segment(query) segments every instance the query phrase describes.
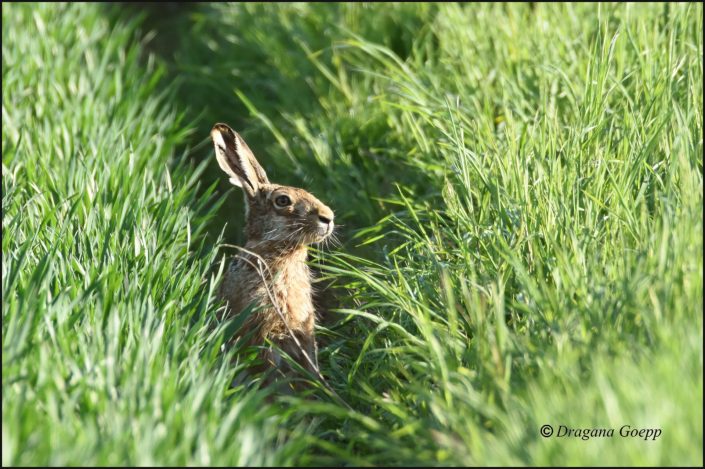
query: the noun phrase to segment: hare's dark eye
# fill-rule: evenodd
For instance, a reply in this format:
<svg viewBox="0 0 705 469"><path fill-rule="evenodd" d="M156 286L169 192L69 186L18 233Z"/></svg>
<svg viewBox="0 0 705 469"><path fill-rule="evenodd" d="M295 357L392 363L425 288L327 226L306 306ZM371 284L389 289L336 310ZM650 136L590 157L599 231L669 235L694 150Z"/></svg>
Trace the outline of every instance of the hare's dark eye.
<svg viewBox="0 0 705 469"><path fill-rule="evenodd" d="M276 206L281 207L285 207L291 205L291 200L288 196L284 195L279 195L281 196L276 197L274 202Z"/></svg>

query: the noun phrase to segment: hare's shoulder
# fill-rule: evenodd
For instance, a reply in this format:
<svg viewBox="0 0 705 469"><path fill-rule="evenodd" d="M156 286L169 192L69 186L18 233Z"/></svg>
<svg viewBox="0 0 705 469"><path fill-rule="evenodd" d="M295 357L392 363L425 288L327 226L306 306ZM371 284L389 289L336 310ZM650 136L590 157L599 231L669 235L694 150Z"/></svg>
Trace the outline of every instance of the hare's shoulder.
<svg viewBox="0 0 705 469"><path fill-rule="evenodd" d="M229 303L234 311L239 311L253 302L260 303L267 297L264 283L255 270L245 265L236 258L230 264L224 276L220 289L220 296Z"/></svg>

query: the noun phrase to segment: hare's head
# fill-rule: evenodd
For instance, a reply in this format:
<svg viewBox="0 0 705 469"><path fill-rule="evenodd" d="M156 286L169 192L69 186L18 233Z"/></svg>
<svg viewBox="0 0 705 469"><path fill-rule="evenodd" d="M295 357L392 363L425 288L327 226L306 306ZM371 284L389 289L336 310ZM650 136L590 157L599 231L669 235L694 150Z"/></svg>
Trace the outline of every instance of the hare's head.
<svg viewBox="0 0 705 469"><path fill-rule="evenodd" d="M248 241L269 241L280 242L287 245L306 245L322 241L333 232L334 227L332 210L307 191L297 188L270 183L264 170L240 135L227 125L220 123L215 125L211 131L211 136L214 143L217 160L221 168L230 178L231 183L242 188L245 195L247 211L247 231Z"/></svg>

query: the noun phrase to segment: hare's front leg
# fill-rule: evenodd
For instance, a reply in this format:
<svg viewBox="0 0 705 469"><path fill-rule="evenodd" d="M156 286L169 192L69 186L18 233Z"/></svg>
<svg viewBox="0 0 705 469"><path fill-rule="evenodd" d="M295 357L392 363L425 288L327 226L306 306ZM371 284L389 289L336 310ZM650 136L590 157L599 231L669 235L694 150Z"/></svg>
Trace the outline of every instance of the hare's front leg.
<svg viewBox="0 0 705 469"><path fill-rule="evenodd" d="M313 335L303 331L294 331L295 338L291 337L283 338L277 341L277 345L287 354L297 362L302 367L315 375L318 369L317 356L317 347ZM282 369L284 364L279 365ZM290 367L285 367L290 370Z"/></svg>
<svg viewBox="0 0 705 469"><path fill-rule="evenodd" d="M315 374L317 373L318 369L317 350L318 352L317 346L313 332L309 333L301 333L297 336L302 345L303 351L308 355L310 362L304 357L302 357L301 363L304 368ZM312 361L313 367L310 365Z"/></svg>

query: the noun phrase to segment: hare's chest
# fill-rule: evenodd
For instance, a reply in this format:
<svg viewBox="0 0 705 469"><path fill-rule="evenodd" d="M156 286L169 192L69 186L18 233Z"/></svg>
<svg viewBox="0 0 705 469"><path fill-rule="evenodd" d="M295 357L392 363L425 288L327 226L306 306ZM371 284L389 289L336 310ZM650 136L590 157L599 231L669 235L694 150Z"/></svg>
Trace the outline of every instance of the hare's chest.
<svg viewBox="0 0 705 469"><path fill-rule="evenodd" d="M290 326L296 329L300 329L302 325L308 323L313 316L314 312L311 297L310 275L308 267L303 263L298 263L281 269L274 277L274 291L277 302L281 307L290 322Z"/></svg>

